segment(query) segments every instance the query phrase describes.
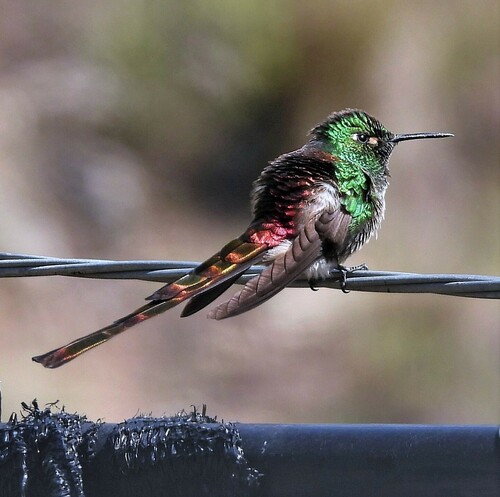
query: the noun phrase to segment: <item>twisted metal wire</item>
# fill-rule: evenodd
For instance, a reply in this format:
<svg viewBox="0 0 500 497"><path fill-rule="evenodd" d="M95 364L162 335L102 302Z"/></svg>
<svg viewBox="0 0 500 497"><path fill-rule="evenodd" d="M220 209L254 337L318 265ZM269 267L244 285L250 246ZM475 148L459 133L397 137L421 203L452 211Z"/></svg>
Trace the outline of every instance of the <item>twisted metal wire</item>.
<svg viewBox="0 0 500 497"><path fill-rule="evenodd" d="M134 279L167 283L184 275L200 263L189 261L121 261L86 259L69 259L9 253L0 253L0 277L64 276L107 279ZM364 270L348 272L345 288L355 291L397 293L428 293L477 298L500 299L500 276L456 274L422 274ZM342 288L342 271L333 271L331 277L323 281L315 282L315 287ZM253 266L236 282L242 284L261 272L264 266ZM288 286L292 287L307 288L311 284L305 279L298 279Z"/></svg>

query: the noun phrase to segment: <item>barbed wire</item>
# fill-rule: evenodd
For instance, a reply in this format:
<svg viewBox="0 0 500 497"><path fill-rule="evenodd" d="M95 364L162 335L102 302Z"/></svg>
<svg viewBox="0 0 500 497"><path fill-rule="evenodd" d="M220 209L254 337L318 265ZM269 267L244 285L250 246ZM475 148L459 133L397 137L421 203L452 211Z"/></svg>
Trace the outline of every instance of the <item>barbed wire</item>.
<svg viewBox="0 0 500 497"><path fill-rule="evenodd" d="M11 253L0 253L0 278L14 277L63 276L104 279L133 279L168 283L184 275L200 263L190 261L165 261L161 260L143 261L122 261L87 259L70 259ZM500 299L500 277L495 276L460 274L424 274L366 270L348 272L345 288L355 291L397 293L428 293L477 298ZM338 289L342 288L342 271L333 271L331 277L325 280L315 282L313 286ZM251 266L236 283L244 283L262 271L264 266ZM297 279L288 286L292 287L307 288L311 284L305 279Z"/></svg>

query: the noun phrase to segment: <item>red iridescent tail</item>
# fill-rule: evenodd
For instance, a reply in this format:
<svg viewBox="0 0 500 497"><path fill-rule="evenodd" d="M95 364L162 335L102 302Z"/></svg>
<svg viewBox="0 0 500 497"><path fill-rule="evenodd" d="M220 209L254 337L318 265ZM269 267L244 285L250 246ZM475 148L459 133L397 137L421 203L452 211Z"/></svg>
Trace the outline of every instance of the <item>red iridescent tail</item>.
<svg viewBox="0 0 500 497"><path fill-rule="evenodd" d="M247 269L261 258L263 253L268 249L266 245L246 242L239 238L234 240L228 244L218 253L184 276L160 289L149 298L150 302L128 315L97 331L54 350L32 358L37 362L48 368L56 368L72 360L87 351L105 342L126 330L154 316L174 307L187 299L207 293L205 299L193 299L186 308L190 314L202 308L215 298L232 283Z"/></svg>
<svg viewBox="0 0 500 497"><path fill-rule="evenodd" d="M56 368L61 366L74 359L85 352L107 341L117 335L141 322L146 320L171 308L179 303L174 300L167 301L153 301L143 306L132 313L97 331L73 341L73 342L44 354L31 358L47 368Z"/></svg>

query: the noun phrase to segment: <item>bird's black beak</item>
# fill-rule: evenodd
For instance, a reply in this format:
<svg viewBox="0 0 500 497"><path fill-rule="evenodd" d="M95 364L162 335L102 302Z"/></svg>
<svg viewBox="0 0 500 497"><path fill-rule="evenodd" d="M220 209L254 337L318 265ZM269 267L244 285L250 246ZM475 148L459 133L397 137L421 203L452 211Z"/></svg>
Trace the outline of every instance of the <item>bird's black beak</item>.
<svg viewBox="0 0 500 497"><path fill-rule="evenodd" d="M396 134L389 142L394 144L398 143L402 141L410 140L425 139L432 138L436 138L453 137L454 135L450 133L415 133L411 134Z"/></svg>

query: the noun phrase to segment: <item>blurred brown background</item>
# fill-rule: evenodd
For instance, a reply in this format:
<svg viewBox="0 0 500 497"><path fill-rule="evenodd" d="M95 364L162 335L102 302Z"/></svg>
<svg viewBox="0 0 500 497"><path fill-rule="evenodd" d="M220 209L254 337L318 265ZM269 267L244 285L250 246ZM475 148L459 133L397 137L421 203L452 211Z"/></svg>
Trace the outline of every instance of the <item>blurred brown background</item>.
<svg viewBox="0 0 500 497"><path fill-rule="evenodd" d="M244 229L250 219L248 195L251 184L268 159L303 145L306 131L332 111L347 107L364 108L395 132L452 131L455 139L402 144L393 155L386 219L378 237L349 261L353 264L366 262L371 269L417 272L491 274L500 273L499 180L500 69L498 56L500 15L498 1L451 0L438 2L291 0L240 2L236 0L117 0L76 2L0 0L0 250L61 257L202 260ZM60 399L67 409L117 422L140 411L160 415L207 402L210 414L229 420L264 422L358 422L475 423L498 422L500 411L500 311L499 302L424 295L343 294L333 290L288 289L257 310L223 322L208 321L203 314L180 320L178 308L129 332L63 368L50 372L31 362L30 358L100 327L138 306L159 285L145 282L95 281L50 277L0 280L0 371L4 417L35 396L43 403Z"/></svg>

